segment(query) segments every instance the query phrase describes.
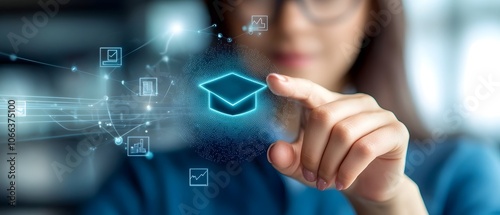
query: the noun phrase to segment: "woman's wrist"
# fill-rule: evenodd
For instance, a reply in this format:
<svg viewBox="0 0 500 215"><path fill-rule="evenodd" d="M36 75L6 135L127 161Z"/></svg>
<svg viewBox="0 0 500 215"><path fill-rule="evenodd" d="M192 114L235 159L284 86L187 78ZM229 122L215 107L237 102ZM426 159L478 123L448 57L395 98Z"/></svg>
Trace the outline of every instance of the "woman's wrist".
<svg viewBox="0 0 500 215"><path fill-rule="evenodd" d="M394 214L400 215L411 214L428 214L424 204L417 184L408 177L405 174L402 178L402 180L394 190L394 196L386 200L380 201L371 200L365 199L350 195L345 193L347 197L358 214L374 214L372 215L381 214L387 215Z"/></svg>

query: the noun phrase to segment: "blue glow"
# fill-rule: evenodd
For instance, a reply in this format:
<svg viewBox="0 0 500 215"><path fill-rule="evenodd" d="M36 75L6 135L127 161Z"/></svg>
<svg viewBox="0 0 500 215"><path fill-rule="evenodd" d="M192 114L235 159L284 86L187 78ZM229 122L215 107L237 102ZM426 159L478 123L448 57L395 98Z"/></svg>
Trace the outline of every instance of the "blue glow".
<svg viewBox="0 0 500 215"><path fill-rule="evenodd" d="M254 111L257 107L257 93L267 87L266 85L232 72L222 76L203 83L198 86L209 92L208 99L208 106L210 110L228 116L240 116ZM253 101L249 98L253 96ZM229 90L227 87L229 83ZM221 87L223 84L225 88Z"/></svg>
<svg viewBox="0 0 500 215"><path fill-rule="evenodd" d="M100 67L121 67L122 65L122 48L120 47L100 47L99 53L100 61Z"/></svg>
<svg viewBox="0 0 500 215"><path fill-rule="evenodd" d="M123 143L123 139L120 135L120 137L116 137L115 136L114 141L116 145L121 145Z"/></svg>

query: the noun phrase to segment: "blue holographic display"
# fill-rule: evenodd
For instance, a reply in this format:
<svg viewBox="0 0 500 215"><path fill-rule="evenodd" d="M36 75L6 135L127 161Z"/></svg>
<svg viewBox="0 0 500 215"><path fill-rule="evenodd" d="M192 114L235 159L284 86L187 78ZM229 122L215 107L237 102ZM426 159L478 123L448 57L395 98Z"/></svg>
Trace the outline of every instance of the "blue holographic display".
<svg viewBox="0 0 500 215"><path fill-rule="evenodd" d="M267 87L266 85L234 73L230 73L199 85L202 88L209 92L208 103L209 108L214 111L225 115L234 116L242 115L251 112L257 108L257 93Z"/></svg>

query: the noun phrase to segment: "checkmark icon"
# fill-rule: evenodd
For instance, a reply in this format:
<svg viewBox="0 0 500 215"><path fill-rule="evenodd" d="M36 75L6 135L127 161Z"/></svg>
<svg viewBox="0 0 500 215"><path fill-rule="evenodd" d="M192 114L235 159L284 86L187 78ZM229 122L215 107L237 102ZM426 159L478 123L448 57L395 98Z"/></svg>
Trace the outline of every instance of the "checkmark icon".
<svg viewBox="0 0 500 215"><path fill-rule="evenodd" d="M117 55L117 50L109 50L107 51L108 57L107 61L110 62L116 62L118 60Z"/></svg>
<svg viewBox="0 0 500 215"><path fill-rule="evenodd" d="M101 47L100 50L100 66L103 67L120 67L122 64L122 48L120 47Z"/></svg>

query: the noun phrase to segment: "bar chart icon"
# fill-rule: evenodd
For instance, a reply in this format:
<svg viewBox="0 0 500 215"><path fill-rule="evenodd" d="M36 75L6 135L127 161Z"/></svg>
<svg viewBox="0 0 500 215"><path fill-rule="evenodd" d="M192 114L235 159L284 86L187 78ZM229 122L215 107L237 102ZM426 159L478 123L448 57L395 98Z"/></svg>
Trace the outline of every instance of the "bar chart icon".
<svg viewBox="0 0 500 215"><path fill-rule="evenodd" d="M150 140L149 136L131 136L127 137L127 155L130 156L146 156L146 155L149 151L150 144Z"/></svg>

